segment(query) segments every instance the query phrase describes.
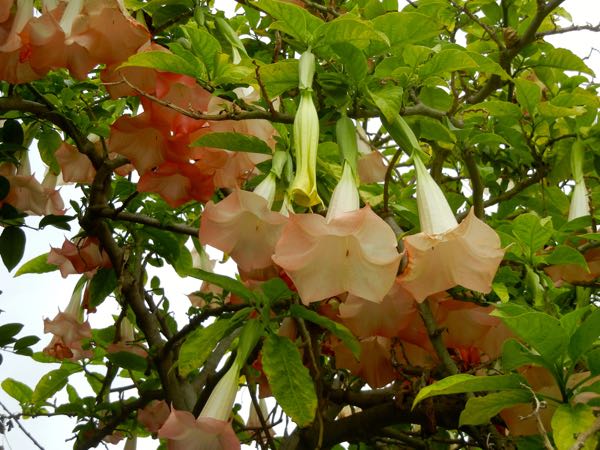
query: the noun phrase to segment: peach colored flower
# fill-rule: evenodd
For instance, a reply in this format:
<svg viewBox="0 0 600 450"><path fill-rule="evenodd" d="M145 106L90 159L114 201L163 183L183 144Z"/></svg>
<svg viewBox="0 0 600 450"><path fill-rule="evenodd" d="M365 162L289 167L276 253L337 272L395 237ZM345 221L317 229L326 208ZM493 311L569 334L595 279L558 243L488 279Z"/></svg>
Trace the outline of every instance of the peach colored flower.
<svg viewBox="0 0 600 450"><path fill-rule="evenodd" d="M15 0L5 0L2 2L0 2L0 24L3 23L8 20L14 1Z"/></svg>
<svg viewBox="0 0 600 450"><path fill-rule="evenodd" d="M329 298L345 292L351 293L371 301L380 302L393 285L400 259L396 246L396 238L388 225L367 206L359 210L345 213L332 219L328 224L322 216L315 214L292 214L276 246L273 261L285 270L294 283L304 304Z"/></svg>
<svg viewBox="0 0 600 450"><path fill-rule="evenodd" d="M585 252L584 257L589 268L589 272L579 265L573 264L564 264L549 266L543 269L557 285L561 284L564 281L570 283L592 283L600 277L600 248L593 248Z"/></svg>
<svg viewBox="0 0 600 450"><path fill-rule="evenodd" d="M384 181L387 170L386 159L379 151L371 151L365 154L360 154L357 163L357 167L358 173L361 183L376 183Z"/></svg>
<svg viewBox="0 0 600 450"><path fill-rule="evenodd" d="M500 246L500 239L495 231L476 217L471 209L466 219L454 229L438 235L431 235L422 232L405 238L404 242L408 257L408 265L403 273L396 279L401 286L412 294L416 300L420 302L430 295L460 285L466 288L481 292L490 292L491 284L504 253Z"/></svg>
<svg viewBox="0 0 600 450"><path fill-rule="evenodd" d="M168 418L171 413L167 404L164 400L153 400L142 409L138 410L137 417L138 422L143 426L151 433L156 433L161 428Z"/></svg>
<svg viewBox="0 0 600 450"><path fill-rule="evenodd" d="M199 235L200 243L210 245L230 255L242 270L249 271L266 268L272 264L271 257L284 225L287 219L279 213L274 212L269 209L266 199L255 193L240 190L236 190L225 199L216 204L208 202L202 215Z"/></svg>
<svg viewBox="0 0 600 450"><path fill-rule="evenodd" d="M108 345L107 350L108 353L113 353L126 352L134 354L144 358L148 356L147 350L140 344L135 342L134 328L126 317L120 322L119 333L119 340Z"/></svg>
<svg viewBox="0 0 600 450"><path fill-rule="evenodd" d="M74 361L84 358L91 358L93 354L92 350L84 350L82 346L84 341L92 337L91 328L88 322L82 322L81 293L83 286L79 286L75 290L65 311L59 312L53 320L44 319L44 333L51 333L54 335L48 346L44 349L44 353L59 359L68 359Z"/></svg>
<svg viewBox="0 0 600 450"><path fill-rule="evenodd" d="M30 173L28 160L24 157L21 162L19 169L9 163L0 164L0 176L5 177L9 182L10 190L6 198L0 201L0 205L5 203L11 205L17 209L35 215L46 215L50 214L59 215L64 215L64 204L58 192L55 188L56 184L56 177L49 173L41 183Z"/></svg>
<svg viewBox="0 0 600 450"><path fill-rule="evenodd" d="M89 158L85 155L79 152L76 147L63 141L60 147L56 150L55 155L58 163L61 168L62 177L65 182L71 182L87 184L92 184L96 172Z"/></svg>
<svg viewBox="0 0 600 450"><path fill-rule="evenodd" d="M80 274L85 273L88 278L91 278L99 268L107 268L112 266L109 258L105 251L100 249L97 238L91 237L84 237L72 242L66 239L60 249L53 247L48 255L48 263L59 266L62 277L65 278L70 274Z"/></svg>
<svg viewBox="0 0 600 450"><path fill-rule="evenodd" d="M179 411L172 408L170 415L159 431L159 437L168 439L167 449L172 450L239 450L241 445L231 426L229 419L237 391L240 366L235 363L218 382L197 419L188 411Z"/></svg>

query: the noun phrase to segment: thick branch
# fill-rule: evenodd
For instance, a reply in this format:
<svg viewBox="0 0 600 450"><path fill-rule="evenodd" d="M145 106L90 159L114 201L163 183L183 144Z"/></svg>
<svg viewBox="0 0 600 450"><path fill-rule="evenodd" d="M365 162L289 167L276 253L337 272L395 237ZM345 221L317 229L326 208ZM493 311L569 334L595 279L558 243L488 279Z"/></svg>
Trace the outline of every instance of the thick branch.
<svg viewBox="0 0 600 450"><path fill-rule="evenodd" d="M119 212L109 207L106 207L96 211L96 214L101 217L117 220L136 223L163 230L169 231L194 237L198 237L198 228L183 224L175 223L164 223L149 216L137 213L132 213L124 211Z"/></svg>

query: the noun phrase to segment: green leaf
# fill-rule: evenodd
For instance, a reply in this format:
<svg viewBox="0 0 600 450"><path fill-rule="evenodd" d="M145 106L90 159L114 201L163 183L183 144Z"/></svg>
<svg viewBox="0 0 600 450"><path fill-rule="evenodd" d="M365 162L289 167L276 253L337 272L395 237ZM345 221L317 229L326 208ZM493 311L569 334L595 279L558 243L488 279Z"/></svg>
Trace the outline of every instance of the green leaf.
<svg viewBox="0 0 600 450"><path fill-rule="evenodd" d="M490 100L485 102L470 106L465 110L468 112L474 112L482 110L487 111L488 114L494 117L504 117L512 119L516 121L522 117L522 113L518 106L513 103L499 100Z"/></svg>
<svg viewBox="0 0 600 450"><path fill-rule="evenodd" d="M513 221L512 233L520 242L524 244L529 251L531 255L542 248L553 234L553 229L550 222L543 224L539 216L533 213L526 213L519 216Z"/></svg>
<svg viewBox="0 0 600 450"><path fill-rule="evenodd" d="M389 85L377 90L367 90L372 100L384 116L388 122L393 122L399 114L402 104L403 89L397 86Z"/></svg>
<svg viewBox="0 0 600 450"><path fill-rule="evenodd" d="M46 273L58 270L58 266L51 264L47 263L48 253L45 253L34 258L25 263L19 268L15 274L15 278L16 277L26 274L37 274Z"/></svg>
<svg viewBox="0 0 600 450"><path fill-rule="evenodd" d="M24 143L24 132L21 123L14 119L8 119L4 121L1 129L2 133L2 140L4 143L8 143L17 145L22 146Z"/></svg>
<svg viewBox="0 0 600 450"><path fill-rule="evenodd" d="M96 272L96 273L90 282L89 289L90 299L89 297L90 306L95 307L99 306L117 287L117 278L115 272L112 268L102 268Z"/></svg>
<svg viewBox="0 0 600 450"><path fill-rule="evenodd" d="M505 324L521 338L528 345L535 349L547 362L559 362L564 355L566 350L568 339L565 331L562 327L559 320L545 313L537 312L531 312L520 315L511 317L501 317Z"/></svg>
<svg viewBox="0 0 600 450"><path fill-rule="evenodd" d="M161 71L187 75L196 78L199 72L193 61L189 61L173 53L154 51L150 51L148 52L143 52L132 55L127 61L123 63L120 67L127 67L131 66L138 67L146 67L155 69Z"/></svg>
<svg viewBox="0 0 600 450"><path fill-rule="evenodd" d="M24 325L20 323L9 323L4 325L0 326L0 347L3 347L13 342L16 335L20 332Z"/></svg>
<svg viewBox="0 0 600 450"><path fill-rule="evenodd" d="M66 386L69 376L74 373L80 370L79 368L69 369L62 367L59 369L53 370L43 375L36 385L31 398L32 403L38 406L43 405L47 400Z"/></svg>
<svg viewBox="0 0 600 450"><path fill-rule="evenodd" d="M180 250L181 242L171 233L161 230L148 227L144 229L144 234L148 235L152 241L150 248L159 255L167 260L171 265L175 265L180 255Z"/></svg>
<svg viewBox="0 0 600 450"><path fill-rule="evenodd" d="M594 71L587 66L582 59L569 50L564 48L554 48L549 51L535 63L535 66L549 67L580 72L593 76L595 76Z"/></svg>
<svg viewBox="0 0 600 450"><path fill-rule="evenodd" d="M552 418L551 424L553 432L553 437L558 450L569 450L575 442L579 434L584 432L591 428L595 421L595 417L593 409L587 405L578 403L574 405L566 404L561 404L555 412ZM588 438L582 450L594 450L598 441L598 435Z"/></svg>
<svg viewBox="0 0 600 450"><path fill-rule="evenodd" d="M270 100L280 95L286 91L297 88L299 83L298 60L284 60L271 64L261 65L259 69L259 74Z"/></svg>
<svg viewBox="0 0 600 450"><path fill-rule="evenodd" d="M344 65L344 69L356 86L360 81L364 80L368 72L368 67L367 60L363 52L358 48L350 43L341 42L332 45L332 49L340 58L340 62Z"/></svg>
<svg viewBox="0 0 600 450"><path fill-rule="evenodd" d="M497 282L493 282L495 283L492 283L492 289L494 293L498 296L503 303L505 303L509 301L510 297L508 290L508 289L504 283Z"/></svg>
<svg viewBox="0 0 600 450"><path fill-rule="evenodd" d="M267 143L257 137L233 132L224 132L222 133L209 133L202 136L191 144L191 146L211 147L215 148L226 149L232 151L265 154L272 154L272 150Z"/></svg>
<svg viewBox="0 0 600 450"><path fill-rule="evenodd" d="M538 365L547 366L548 364L538 355L533 353L526 347L514 339L509 339L504 342L502 349L502 366L505 371L512 371L524 365L534 364Z"/></svg>
<svg viewBox="0 0 600 450"><path fill-rule="evenodd" d="M314 45L316 49L326 46L331 46L336 44L345 43L350 44L360 49L366 48L371 41L381 42L388 46L389 42L385 34L380 32L375 29L370 21L366 21L340 16L334 20L323 24L315 31L315 40Z"/></svg>
<svg viewBox="0 0 600 450"><path fill-rule="evenodd" d="M588 314L590 310L588 305L588 307L578 308L567 313L560 318L561 325L565 330L570 338L575 332Z"/></svg>
<svg viewBox="0 0 600 450"><path fill-rule="evenodd" d="M574 264L579 266L590 272L586 261L584 257L580 252L573 248L565 245L558 245L549 256L546 257L546 263L554 265L563 264Z"/></svg>
<svg viewBox="0 0 600 450"><path fill-rule="evenodd" d="M588 367L592 375L596 376L600 374L600 348L596 348L586 353L586 359Z"/></svg>
<svg viewBox="0 0 600 450"><path fill-rule="evenodd" d="M49 225L59 229L70 231L71 229L70 225L67 223L75 219L75 216L71 216L63 215L62 216L56 215L47 215L42 218L39 223L38 228L41 229Z"/></svg>
<svg viewBox="0 0 600 450"><path fill-rule="evenodd" d="M478 64L466 51L454 48L450 49L445 49L436 54L421 68L420 73L423 78L426 78L434 75L464 70L478 69Z"/></svg>
<svg viewBox="0 0 600 450"><path fill-rule="evenodd" d="M522 389L522 384L526 382L521 376L516 374L492 376L476 376L468 374L458 374L443 379L431 385L422 388L417 395L413 403L413 408L424 399L436 396L463 393L486 391L494 391L510 389Z"/></svg>
<svg viewBox="0 0 600 450"><path fill-rule="evenodd" d="M30 335L31 336L25 336L17 340L13 345L16 354L25 355L29 356L33 353L30 347L34 345L41 340L39 337Z"/></svg>
<svg viewBox="0 0 600 450"><path fill-rule="evenodd" d="M357 360L360 358L361 347L356 337L343 325L300 305L293 304L290 308L290 315L304 319L314 323L329 331L341 340L350 350Z"/></svg>
<svg viewBox="0 0 600 450"><path fill-rule="evenodd" d="M583 322L577 329L569 341L569 353L574 364L590 349L600 336L600 308L596 308Z"/></svg>
<svg viewBox="0 0 600 450"><path fill-rule="evenodd" d="M441 26L429 16L414 12L390 12L373 19L372 22L375 29L381 31L388 37L391 46L412 44L430 39L430 38L438 36Z"/></svg>
<svg viewBox="0 0 600 450"><path fill-rule="evenodd" d="M31 388L23 383L18 381L11 378L6 378L8 379L3 380L1 385L4 391L10 396L19 402L19 404L24 405L30 403L32 399L33 392Z"/></svg>
<svg viewBox="0 0 600 450"><path fill-rule="evenodd" d="M62 142L60 135L54 129L46 129L37 136L38 142L38 148L42 161L49 166L50 170L55 174L60 173L60 167L56 159L55 154L56 150L58 149Z"/></svg>
<svg viewBox="0 0 600 450"><path fill-rule="evenodd" d="M202 28L197 28L189 25L182 28L184 32L185 32L191 43L191 52L198 57L205 65L210 78L214 78L216 71L216 66L217 56L221 51L221 46L216 38L212 36L209 32Z"/></svg>
<svg viewBox="0 0 600 450"><path fill-rule="evenodd" d="M534 82L520 78L513 81L516 87L516 94L517 100L523 111L527 112L529 115L533 114L541 100L541 88Z"/></svg>
<svg viewBox="0 0 600 450"><path fill-rule="evenodd" d="M8 271L12 271L22 259L24 253L26 238L25 234L21 228L14 226L6 227L0 236L0 255Z"/></svg>
<svg viewBox="0 0 600 450"><path fill-rule="evenodd" d="M251 290L247 288L244 284L237 280L223 275L217 274L199 269L191 269L185 273L187 275L221 287L225 290L230 292L241 298L248 300L253 298L254 294Z"/></svg>
<svg viewBox="0 0 600 450"><path fill-rule="evenodd" d="M306 426L313 421L317 406L317 398L314 385L308 370L302 363L301 355L290 339L270 334L265 340L262 351L262 364L274 396L285 413L300 427Z"/></svg>
<svg viewBox="0 0 600 450"><path fill-rule="evenodd" d="M230 319L221 319L204 328L198 328L188 335L181 347L179 354L179 370L182 376L186 376L203 365L212 352L214 348L221 339L237 325Z"/></svg>
<svg viewBox="0 0 600 450"><path fill-rule="evenodd" d="M260 288L265 295L268 299L271 304L280 300L287 299L291 298L294 293L290 290L285 282L279 277L275 277L261 284Z"/></svg>
<svg viewBox="0 0 600 450"><path fill-rule="evenodd" d="M490 394L480 397L473 397L468 400L464 410L460 413L459 425L480 425L487 424L491 418L495 416L504 409L518 404L531 402L532 396L530 392L524 389L518 390L514 389Z"/></svg>
<svg viewBox="0 0 600 450"><path fill-rule="evenodd" d="M289 3L276 0L260 0L254 3L257 7L265 12L277 21L271 25L271 29L278 29L298 40L306 46L310 46L313 41L313 34L324 22L304 9L296 5Z"/></svg>

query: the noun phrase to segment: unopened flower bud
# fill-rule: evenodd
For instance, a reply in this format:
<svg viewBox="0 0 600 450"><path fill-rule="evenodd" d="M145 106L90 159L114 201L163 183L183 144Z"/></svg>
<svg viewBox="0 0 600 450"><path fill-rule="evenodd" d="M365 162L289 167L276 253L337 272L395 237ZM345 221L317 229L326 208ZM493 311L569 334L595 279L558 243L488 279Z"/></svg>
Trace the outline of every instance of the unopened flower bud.
<svg viewBox="0 0 600 450"><path fill-rule="evenodd" d="M348 163L345 162L341 178L333 192L326 217L326 221L329 222L344 213L358 210L360 206L360 201L355 179L352 169Z"/></svg>
<svg viewBox="0 0 600 450"><path fill-rule="evenodd" d="M275 198L276 190L276 177L274 173L270 172L256 187L254 190L254 193L259 195L267 200L268 206L270 209Z"/></svg>

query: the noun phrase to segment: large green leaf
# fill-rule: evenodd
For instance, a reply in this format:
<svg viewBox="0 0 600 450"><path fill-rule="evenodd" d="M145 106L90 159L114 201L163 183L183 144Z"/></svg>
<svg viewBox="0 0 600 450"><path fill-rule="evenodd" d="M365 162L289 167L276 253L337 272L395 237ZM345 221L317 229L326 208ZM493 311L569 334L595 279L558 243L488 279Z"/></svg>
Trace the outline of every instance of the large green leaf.
<svg viewBox="0 0 600 450"><path fill-rule="evenodd" d="M0 347L3 347L15 341L14 337L22 330L24 325L20 323L8 323L0 326Z"/></svg>
<svg viewBox="0 0 600 450"><path fill-rule="evenodd" d="M254 295L252 291L245 286L242 282L224 275L217 274L199 269L194 268L185 272L185 275L193 277L207 282L221 287L225 290L230 292L241 298L248 300L253 298Z"/></svg>
<svg viewBox="0 0 600 450"><path fill-rule="evenodd" d="M67 368L63 366L59 369L53 370L43 375L36 385L31 398L32 403L38 406L42 406L47 400L66 386L69 376L76 372L82 370L77 366Z"/></svg>
<svg viewBox="0 0 600 450"><path fill-rule="evenodd" d="M381 42L386 45L390 45L386 35L376 30L370 21L365 21L342 16L332 21L327 22L320 26L315 33L315 49L326 46L330 46L341 43L351 44L360 49L366 48L371 41Z"/></svg>
<svg viewBox="0 0 600 450"><path fill-rule="evenodd" d="M23 383L18 381L11 378L6 378L8 379L3 380L1 385L4 391L13 398L19 402L19 404L24 405L30 403L32 399L33 390Z"/></svg>
<svg viewBox="0 0 600 450"><path fill-rule="evenodd" d="M288 90L297 88L299 83L298 66L298 60L287 60L274 63L273 64L261 65L259 69L259 75L270 99L278 96Z"/></svg>
<svg viewBox="0 0 600 450"><path fill-rule="evenodd" d="M576 363L582 355L586 353L600 337L600 308L596 308L583 322L577 329L572 336L569 343L569 354L573 362Z"/></svg>
<svg viewBox="0 0 600 450"><path fill-rule="evenodd" d="M413 408L424 399L436 396L463 393L487 391L494 391L510 389L522 389L522 385L526 381L519 375L513 374L509 375L487 376L476 376L468 374L458 374L443 379L431 385L422 388L417 395L413 403Z"/></svg>
<svg viewBox="0 0 600 450"><path fill-rule="evenodd" d="M406 12L390 12L375 18L372 21L374 28L384 33L388 38L391 45L406 45L424 41L438 35L441 27L439 23L435 22L430 16L425 15L415 12Z"/></svg>
<svg viewBox="0 0 600 450"><path fill-rule="evenodd" d="M526 214L522 214L513 221L512 228L512 234L528 249L531 254L544 247L544 246L553 233L551 222L543 222L535 213L528 213Z"/></svg>
<svg viewBox="0 0 600 450"><path fill-rule="evenodd" d="M183 28L191 43L191 50L204 64L211 79L215 76L217 56L221 51L221 46L216 38L206 30L189 25Z"/></svg>
<svg viewBox="0 0 600 450"><path fill-rule="evenodd" d="M123 67L133 66L140 67L147 67L162 71L186 75L196 78L201 72L194 63L194 61L190 61L180 56L173 53L154 51L136 53L128 58L129 59L120 66Z"/></svg>
<svg viewBox="0 0 600 450"><path fill-rule="evenodd" d="M546 262L553 265L562 264L572 264L577 265L589 272L588 266L584 256L580 252L573 248L565 245L559 245L554 248L551 254L546 257Z"/></svg>
<svg viewBox="0 0 600 450"><path fill-rule="evenodd" d="M516 88L516 95L518 103L524 111L530 115L533 114L541 100L541 88L534 82L521 78L514 80Z"/></svg>
<svg viewBox="0 0 600 450"><path fill-rule="evenodd" d="M224 132L222 133L209 133L202 136L191 144L193 146L211 147L241 152L265 154L272 154L272 150L267 143L257 137L233 132Z"/></svg>
<svg viewBox="0 0 600 450"><path fill-rule="evenodd" d="M290 315L304 319L314 323L329 331L341 340L357 359L359 359L361 350L359 342L353 334L343 325L315 312L305 307L295 304L290 307Z"/></svg>
<svg viewBox="0 0 600 450"><path fill-rule="evenodd" d="M519 390L515 389L493 393L480 397L473 397L468 400L464 410L461 412L459 422L460 426L467 425L482 425L488 423L491 418L495 416L504 409L518 404L531 402L532 396L528 390L522 389Z"/></svg>
<svg viewBox="0 0 600 450"><path fill-rule="evenodd" d="M262 364L274 396L285 413L300 427L306 426L313 421L317 406L317 398L314 385L308 370L303 364L299 351L289 338L273 335L269 335L265 340L262 352Z"/></svg>
<svg viewBox="0 0 600 450"><path fill-rule="evenodd" d="M568 338L566 332L562 327L559 320L545 313L539 312L531 312L520 315L511 317L501 317L505 324L513 331L528 345L537 351L546 361L558 363L564 355L567 347Z"/></svg>
<svg viewBox="0 0 600 450"><path fill-rule="evenodd" d="M514 339L509 339L504 342L502 349L502 366L505 371L512 371L524 365L535 364L545 366L549 364L538 355L533 353L526 347Z"/></svg>
<svg viewBox="0 0 600 450"><path fill-rule="evenodd" d="M181 347L179 354L179 370L182 376L186 376L193 371L201 367L210 355L217 344L236 324L230 319L221 319L204 328L198 328L188 335Z"/></svg>
<svg viewBox="0 0 600 450"><path fill-rule="evenodd" d="M325 22L311 14L305 9L293 4L276 0L259 0L255 5L277 20L271 27L271 28L280 30L298 40L308 47L313 43L313 35L317 28Z"/></svg>
<svg viewBox="0 0 600 450"><path fill-rule="evenodd" d="M15 274L15 277L20 276L26 274L31 274L33 273L38 274L50 272L58 270L58 266L47 262L48 254L49 253L45 253L34 258L30 260L25 263L19 268Z"/></svg>
<svg viewBox="0 0 600 450"><path fill-rule="evenodd" d="M594 71L587 66L582 59L569 50L564 48L554 48L549 51L535 63L535 66L541 66L581 72L594 76Z"/></svg>
<svg viewBox="0 0 600 450"><path fill-rule="evenodd" d="M593 409L589 406L584 404L577 404L573 405L567 404L561 404L553 415L551 424L553 431L553 437L558 450L567 450L571 449L578 435L588 430L595 423L595 417ZM589 438L581 449L586 450L591 450L595 449L599 437L597 433L596 435Z"/></svg>
<svg viewBox="0 0 600 450"><path fill-rule="evenodd" d="M20 228L15 226L4 228L0 237L0 255L8 271L12 271L17 265L19 263L23 256L25 248L26 238L24 231Z"/></svg>
<svg viewBox="0 0 600 450"><path fill-rule="evenodd" d="M92 307L98 307L117 287L117 278L114 269L110 268L102 268L96 272L89 284L89 295L90 293L89 302Z"/></svg>
<svg viewBox="0 0 600 450"><path fill-rule="evenodd" d="M393 122L399 114L402 103L403 90L400 86L387 85L377 90L373 89L367 90L372 100L385 117L387 122Z"/></svg>
<svg viewBox="0 0 600 450"><path fill-rule="evenodd" d="M368 68L367 59L364 54L363 51L350 43L340 42L331 46L333 51L339 56L346 72L355 84L357 84L365 78L368 72Z"/></svg>

